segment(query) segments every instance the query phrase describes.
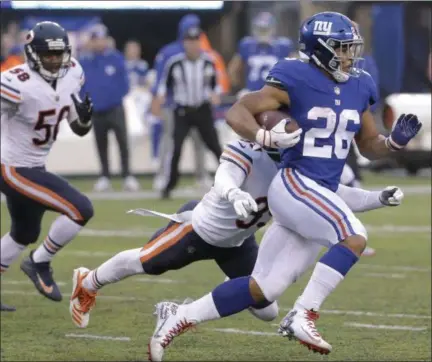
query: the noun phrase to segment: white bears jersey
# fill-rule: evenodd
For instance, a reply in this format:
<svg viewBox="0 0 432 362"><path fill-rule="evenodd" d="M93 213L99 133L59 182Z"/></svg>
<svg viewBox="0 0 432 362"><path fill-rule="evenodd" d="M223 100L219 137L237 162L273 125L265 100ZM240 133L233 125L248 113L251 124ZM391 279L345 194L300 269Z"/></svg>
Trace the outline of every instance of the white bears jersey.
<svg viewBox="0 0 432 362"><path fill-rule="evenodd" d="M221 157L221 163L227 163L236 172L240 171L244 176L244 181L238 188L248 193L256 200L259 210L251 214L247 220L239 219L232 204L220 196L213 187L202 199L192 212L192 225L196 233L205 241L215 246L222 247L232 247L241 245L245 239L262 227L272 218L268 208L267 197L268 189L277 171L277 165L259 145L244 140L236 140L226 146Z"/></svg>
<svg viewBox="0 0 432 362"><path fill-rule="evenodd" d="M64 77L57 79L56 89L37 72L31 69L27 63L15 67L1 73L1 164L17 167L32 167L43 166L50 150L57 137L60 123L65 117L69 123L79 118L70 94L77 95L84 82L84 74L81 65L73 58L71 67Z"/></svg>

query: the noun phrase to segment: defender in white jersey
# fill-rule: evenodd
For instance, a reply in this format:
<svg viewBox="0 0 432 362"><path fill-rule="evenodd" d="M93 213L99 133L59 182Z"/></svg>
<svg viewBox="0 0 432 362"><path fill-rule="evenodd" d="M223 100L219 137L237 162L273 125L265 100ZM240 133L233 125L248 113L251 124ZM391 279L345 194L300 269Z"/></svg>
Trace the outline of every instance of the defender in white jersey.
<svg viewBox="0 0 432 362"><path fill-rule="evenodd" d="M137 214L162 216L171 219L167 226L158 230L144 247L121 252L91 272L82 266L74 271L70 312L75 325L84 329L88 324L90 311L95 302L97 291L105 285L113 283L135 274L159 275L169 270L180 269L198 260L215 260L228 278L251 275L259 251L254 235L257 230L267 224L271 217L267 203L267 194L270 183L278 171L277 164L280 158L278 151L273 149L265 149L254 143L242 140L232 142L226 146L220 160L220 164L216 172L214 186L200 201L191 201L181 207L176 214L168 215L144 209L133 210ZM379 192L371 193L367 191L341 186L341 196L357 211L384 206L379 200ZM277 302L266 302L248 309L258 318L268 321L273 320L278 314ZM308 265L315 259L313 255Z"/></svg>
<svg viewBox="0 0 432 362"><path fill-rule="evenodd" d="M58 24L51 22L40 22L27 35L25 49L27 62L1 73L1 167L0 190L5 195L11 220L11 230L1 238L1 272L6 271L9 266L29 244L35 243L39 237L43 215L47 209L62 214L54 222L43 244L22 261L21 267L42 294L51 300L59 301L63 298L53 278L50 263L52 257L75 236L93 215L93 207L88 198L73 187L62 178L45 170L45 162L51 148L57 137L61 120L67 119L72 130L79 136L83 136L91 130L92 105L89 96L82 102L78 95L84 80L84 73L78 62L71 58L71 49L66 31Z"/></svg>

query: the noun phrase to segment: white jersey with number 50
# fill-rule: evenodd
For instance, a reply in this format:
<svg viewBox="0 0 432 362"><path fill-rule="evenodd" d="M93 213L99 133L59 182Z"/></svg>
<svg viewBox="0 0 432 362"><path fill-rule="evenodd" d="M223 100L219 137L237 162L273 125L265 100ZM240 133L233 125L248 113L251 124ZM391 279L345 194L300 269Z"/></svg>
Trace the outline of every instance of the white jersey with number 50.
<svg viewBox="0 0 432 362"><path fill-rule="evenodd" d="M1 163L9 166L20 167L30 167L43 166L50 150L57 137L60 123L65 118L70 122L76 120L78 116L71 95L79 92L84 82L84 74L82 68L76 60L72 59L71 67L64 77L56 80L55 88L37 72L30 69L27 63L15 67L1 73Z"/></svg>
<svg viewBox="0 0 432 362"><path fill-rule="evenodd" d="M192 215L192 224L194 229L205 242L220 247L231 247L241 245L244 240L266 224L271 218L267 202L267 195L269 186L277 172L277 165L259 145L245 141L240 140L229 143L226 147L221 157L221 165L232 167L237 171L243 172L246 177L240 188L251 195L257 202L259 210L250 215L248 219L239 219L231 203L224 199L212 188L195 208Z"/></svg>

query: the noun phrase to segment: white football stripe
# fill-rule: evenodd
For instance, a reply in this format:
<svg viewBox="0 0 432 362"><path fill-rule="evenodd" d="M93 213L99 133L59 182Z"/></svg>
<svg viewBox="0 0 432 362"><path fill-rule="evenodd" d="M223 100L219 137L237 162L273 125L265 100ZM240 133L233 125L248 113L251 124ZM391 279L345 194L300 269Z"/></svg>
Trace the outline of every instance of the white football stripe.
<svg viewBox="0 0 432 362"><path fill-rule="evenodd" d="M67 338L77 338L90 339L103 340L118 341L122 341L126 342L131 341L131 337L120 337L104 336L88 334L79 334L72 333L64 335Z"/></svg>
<svg viewBox="0 0 432 362"><path fill-rule="evenodd" d="M429 327L418 327L410 326L390 325L383 325L367 324L351 322L347 322L343 324L346 326L360 328L378 329L391 330L395 330L416 331L423 331L427 329Z"/></svg>

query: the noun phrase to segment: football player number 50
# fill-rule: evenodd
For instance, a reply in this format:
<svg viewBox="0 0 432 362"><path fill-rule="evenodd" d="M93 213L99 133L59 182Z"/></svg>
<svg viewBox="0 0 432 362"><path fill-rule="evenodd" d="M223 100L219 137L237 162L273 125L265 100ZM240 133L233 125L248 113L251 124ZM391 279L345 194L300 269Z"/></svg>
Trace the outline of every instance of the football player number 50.
<svg viewBox="0 0 432 362"><path fill-rule="evenodd" d="M348 155L350 143L353 137L355 132L347 130L349 122L356 124L360 124L360 116L357 110L352 110L346 109L341 112L339 116L339 123L338 125L336 112L330 108L320 107L313 107L308 113L308 119L314 121L320 118L326 119L326 124L325 128L312 128L305 133L304 142L303 155L305 156L323 158L332 158L333 153L338 159L345 159ZM328 145L316 146L316 139L329 139L332 135L333 133L335 140L334 145Z"/></svg>

